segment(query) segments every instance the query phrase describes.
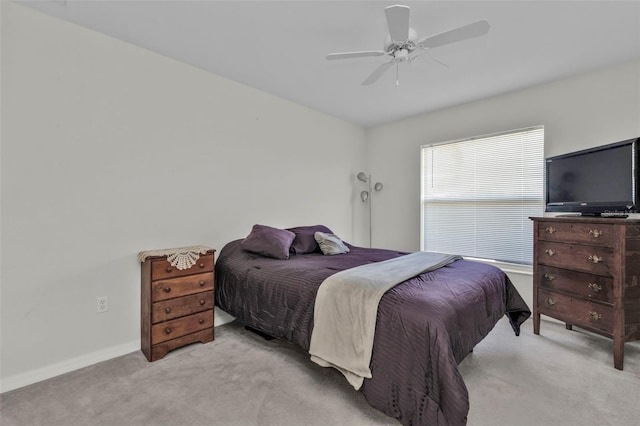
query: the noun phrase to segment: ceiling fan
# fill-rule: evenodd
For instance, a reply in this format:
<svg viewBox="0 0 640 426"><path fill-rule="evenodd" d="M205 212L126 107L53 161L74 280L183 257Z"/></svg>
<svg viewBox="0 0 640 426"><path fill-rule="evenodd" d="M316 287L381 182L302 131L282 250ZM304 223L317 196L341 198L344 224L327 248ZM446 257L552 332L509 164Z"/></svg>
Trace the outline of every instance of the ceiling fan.
<svg viewBox="0 0 640 426"><path fill-rule="evenodd" d="M416 30L409 27L410 7L402 5L393 5L385 8L386 19L389 31L384 43L383 50L359 51L328 54L326 58L330 60L387 55L390 59L382 64L363 81L362 85L369 85L377 81L391 66L396 65L396 86L399 86L398 73L398 64L402 62L411 62L427 50L436 47L465 40L486 34L490 27L488 21L482 20L418 40Z"/></svg>

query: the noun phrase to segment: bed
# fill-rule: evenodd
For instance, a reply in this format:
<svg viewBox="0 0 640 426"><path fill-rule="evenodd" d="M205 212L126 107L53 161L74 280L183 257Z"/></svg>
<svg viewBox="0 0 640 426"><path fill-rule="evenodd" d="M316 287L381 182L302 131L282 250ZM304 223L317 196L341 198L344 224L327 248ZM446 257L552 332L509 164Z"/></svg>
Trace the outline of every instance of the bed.
<svg viewBox="0 0 640 426"><path fill-rule="evenodd" d="M532 313L502 270L486 264L459 259L440 268L409 279L386 291L379 302L370 364L371 378L365 379L360 389L370 405L407 425L465 425L469 409L469 399L466 387L457 367L464 358L492 329L499 319L506 315L516 335L520 332L520 326ZM325 255L311 244L296 253L295 243L291 243L290 253L279 259L247 250L246 240L232 241L223 248L216 263L216 304L248 327L274 337L287 339L309 352L314 323L314 304L319 287L324 280L340 271L407 255L403 252L359 247L344 243L350 252L336 255ZM321 229L329 231L327 227L317 226L291 228L296 243Z"/></svg>

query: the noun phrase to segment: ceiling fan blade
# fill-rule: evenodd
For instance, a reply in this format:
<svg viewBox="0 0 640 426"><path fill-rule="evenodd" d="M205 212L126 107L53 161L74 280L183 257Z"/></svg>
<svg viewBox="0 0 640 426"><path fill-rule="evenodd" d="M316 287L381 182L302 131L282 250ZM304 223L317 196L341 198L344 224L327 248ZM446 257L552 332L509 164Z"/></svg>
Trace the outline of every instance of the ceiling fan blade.
<svg viewBox="0 0 640 426"><path fill-rule="evenodd" d="M417 46L423 48L433 48L448 44L457 42L486 34L489 30L490 26L488 22L483 20L460 27L424 38L417 43Z"/></svg>
<svg viewBox="0 0 640 426"><path fill-rule="evenodd" d="M392 61L387 62L382 64L364 81L363 81L362 85L368 85L372 84L378 80L387 70L389 68L396 62L392 60Z"/></svg>
<svg viewBox="0 0 640 426"><path fill-rule="evenodd" d="M408 6L400 5L394 5L385 8L385 13L391 39L394 42L404 42L408 40L409 34L409 25L410 9Z"/></svg>
<svg viewBox="0 0 640 426"><path fill-rule="evenodd" d="M327 55L326 59L330 60L341 59L353 58L364 57L369 57L385 55L387 53L381 50L375 51L360 51L352 52L334 53Z"/></svg>

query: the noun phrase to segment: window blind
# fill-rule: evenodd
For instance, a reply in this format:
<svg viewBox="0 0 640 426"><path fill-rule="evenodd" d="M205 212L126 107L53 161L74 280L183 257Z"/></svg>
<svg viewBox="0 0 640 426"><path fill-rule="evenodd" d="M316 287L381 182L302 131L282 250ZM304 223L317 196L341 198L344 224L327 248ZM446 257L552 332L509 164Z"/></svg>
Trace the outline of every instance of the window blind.
<svg viewBox="0 0 640 426"><path fill-rule="evenodd" d="M432 251L520 264L532 264L533 252L533 231L529 216L540 216L544 209L544 128L541 126L423 147L422 148L422 250Z"/></svg>

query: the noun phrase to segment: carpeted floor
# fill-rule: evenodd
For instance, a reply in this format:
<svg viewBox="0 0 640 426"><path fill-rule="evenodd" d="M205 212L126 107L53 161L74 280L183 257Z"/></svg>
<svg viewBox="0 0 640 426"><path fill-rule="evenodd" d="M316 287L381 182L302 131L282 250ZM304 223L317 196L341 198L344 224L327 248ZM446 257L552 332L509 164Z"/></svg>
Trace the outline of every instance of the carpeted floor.
<svg viewBox="0 0 640 426"><path fill-rule="evenodd" d="M26 425L363 425L399 424L394 420L368 406L362 394L353 390L335 370L322 368L310 362L306 354L293 345L279 339L267 341L245 330L236 322L216 328L216 341L206 345L196 344L174 351L162 360L149 364L140 351L0 395L0 422L1 426ZM638 342L626 344L625 371L617 371L612 366L611 341L579 330L567 331L562 324L543 320L540 336L534 336L528 320L520 337L513 336L507 321L503 320L460 366L470 393L469 425L605 425L628 426L640 424L640 346Z"/></svg>

